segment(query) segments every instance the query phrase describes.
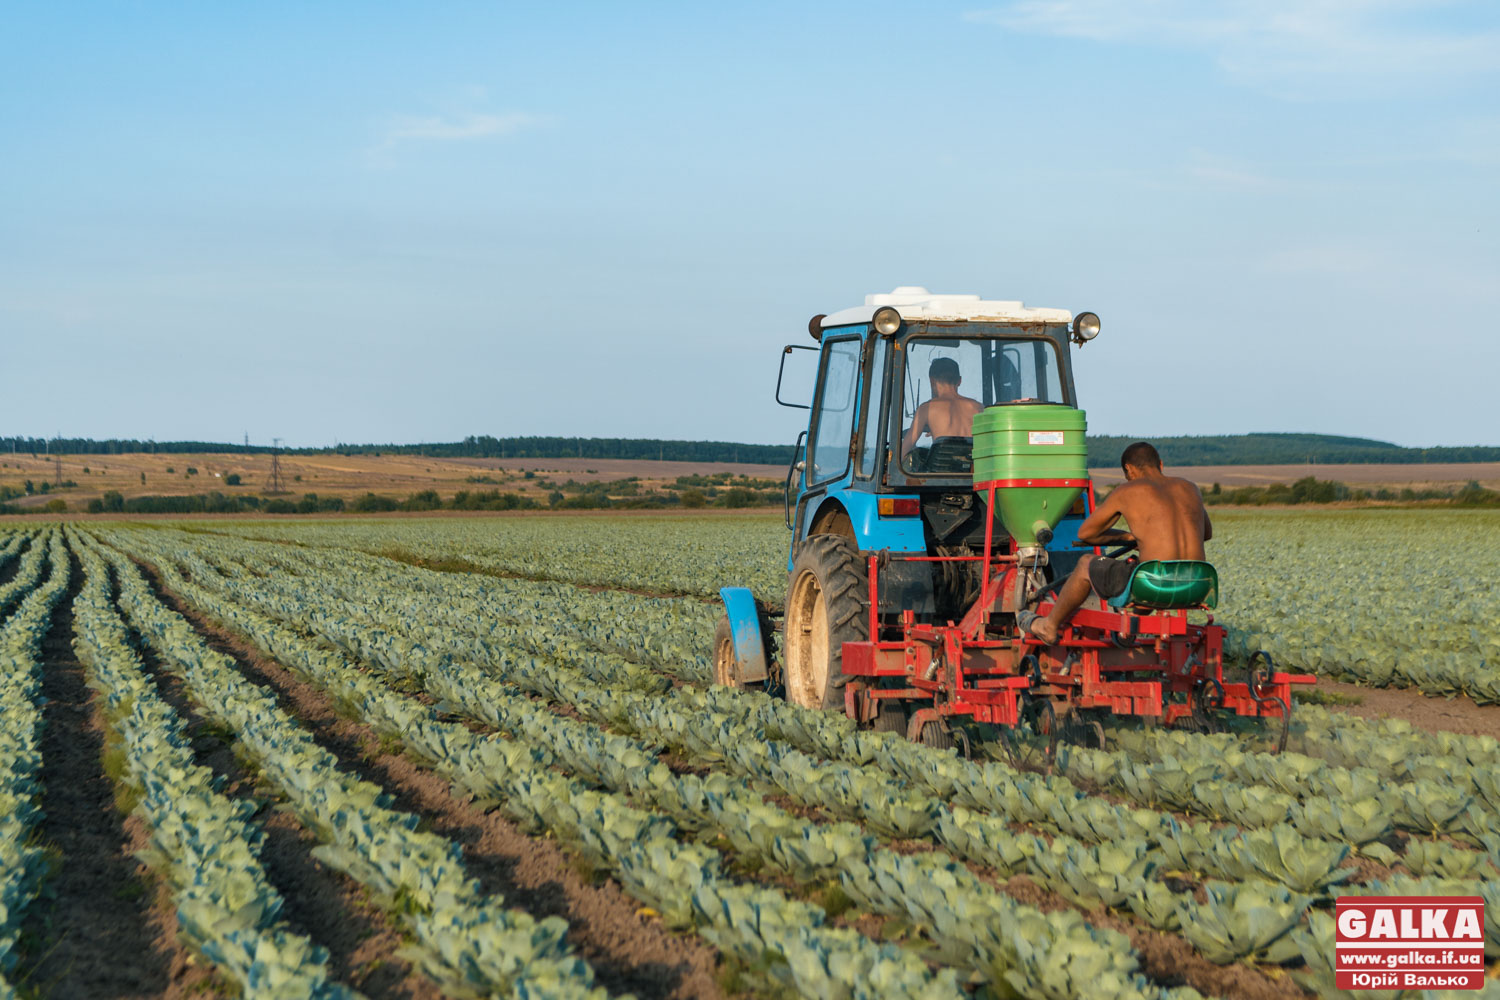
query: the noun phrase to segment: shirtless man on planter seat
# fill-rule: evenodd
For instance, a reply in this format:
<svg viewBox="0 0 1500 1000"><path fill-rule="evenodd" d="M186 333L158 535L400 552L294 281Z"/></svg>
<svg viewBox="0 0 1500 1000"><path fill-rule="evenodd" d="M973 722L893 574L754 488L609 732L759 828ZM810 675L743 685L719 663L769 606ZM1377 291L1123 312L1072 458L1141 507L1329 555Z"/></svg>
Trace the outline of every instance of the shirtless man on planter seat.
<svg viewBox="0 0 1500 1000"><path fill-rule="evenodd" d="M1079 526L1079 541L1104 546L1135 543L1140 561L1204 560L1204 543L1212 537L1212 526L1197 485L1183 479L1164 475L1158 451L1150 443L1136 442L1125 449L1121 461L1126 480ZM1026 626L1032 635L1050 644L1056 641L1062 623L1085 602L1091 590L1105 601L1120 594L1128 585L1137 559L1115 559L1086 553L1063 586L1049 615L1032 619ZM1130 528L1129 532L1110 527L1122 516Z"/></svg>

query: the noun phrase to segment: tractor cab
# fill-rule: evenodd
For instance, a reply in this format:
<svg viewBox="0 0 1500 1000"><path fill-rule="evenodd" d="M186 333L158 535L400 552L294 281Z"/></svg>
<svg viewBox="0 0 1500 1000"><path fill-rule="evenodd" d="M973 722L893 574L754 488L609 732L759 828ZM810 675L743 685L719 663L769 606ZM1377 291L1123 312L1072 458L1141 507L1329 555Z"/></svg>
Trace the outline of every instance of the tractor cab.
<svg viewBox="0 0 1500 1000"><path fill-rule="evenodd" d="M721 588L726 613L714 637L713 662L716 683L770 690L803 707L842 710L857 722L939 746L952 746L977 724L1052 733L1081 719L1101 735L1104 715L1132 715L1208 727L1220 713L1280 718L1284 745L1292 686L1312 679L1275 672L1264 653L1244 683L1223 684L1223 628L1212 623L1218 580L1207 563L1148 563L1139 567L1121 604L1089 604L1075 612L1055 642L1043 642L1023 627L1029 616L1046 613L1056 600L1053 590L1083 555L1077 531L1095 502L1086 464L1085 415L1076 398L1071 353L1100 332L1098 316L904 287L866 298L864 305L813 318L808 329L815 343L785 346L781 366L798 351L817 351L817 376L810 400L784 398L779 376L777 402L809 410L786 476L785 521L790 537L785 598L733 586ZM1208 616L1207 625L1188 620L1191 612Z"/></svg>
<svg viewBox="0 0 1500 1000"><path fill-rule="evenodd" d="M820 355L816 385L811 402L777 400L810 409L808 430L799 440L787 478L786 522L791 534L788 571L793 569L798 548L817 535L845 538L854 550L938 557L979 553L990 518L984 496L974 491L973 418L993 405L1076 405L1069 348L1092 338L1099 330L1097 317L1085 312L1076 325L1066 310L1025 308L1020 302L983 300L975 295L933 295L920 288L898 288L892 293L867 296L865 305L814 318L809 328ZM887 574L888 591L880 597L885 610L911 608L921 617L959 617L965 599L978 584L974 567L909 562ZM1081 497L1054 531L1047 552L1052 573L1067 573L1079 556L1072 544L1089 502ZM783 363L797 349L798 345L784 348Z"/></svg>

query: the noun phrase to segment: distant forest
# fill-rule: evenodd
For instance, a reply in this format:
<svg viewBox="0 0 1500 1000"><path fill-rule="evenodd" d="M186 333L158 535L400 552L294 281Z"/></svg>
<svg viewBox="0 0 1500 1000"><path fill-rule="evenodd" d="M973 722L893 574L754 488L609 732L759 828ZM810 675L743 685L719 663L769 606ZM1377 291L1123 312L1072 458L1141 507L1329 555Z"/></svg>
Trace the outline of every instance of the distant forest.
<svg viewBox="0 0 1500 1000"><path fill-rule="evenodd" d="M681 440L557 437L494 438L485 434L450 443L337 445L333 447L282 449L285 454L407 454L437 457L471 457L509 459L581 458L766 464L783 465L790 461L793 446ZM1159 437L1151 439L1169 465L1347 464L1352 463L1398 464L1500 461L1500 446L1464 446L1409 448L1375 440L1314 434L1261 433L1244 435ZM274 450L268 446L193 441L159 442L136 440L0 437L0 452L77 455L144 452L265 454ZM1089 437L1088 464L1095 467L1115 465L1122 450L1136 438L1104 435Z"/></svg>

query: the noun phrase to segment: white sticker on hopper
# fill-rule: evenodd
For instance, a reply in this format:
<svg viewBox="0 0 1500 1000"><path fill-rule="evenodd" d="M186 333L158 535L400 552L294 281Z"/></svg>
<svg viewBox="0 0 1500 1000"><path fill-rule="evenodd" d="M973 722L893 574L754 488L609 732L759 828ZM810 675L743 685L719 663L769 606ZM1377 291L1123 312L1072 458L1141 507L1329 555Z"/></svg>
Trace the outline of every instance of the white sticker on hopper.
<svg viewBox="0 0 1500 1000"><path fill-rule="evenodd" d="M1033 445L1064 445L1064 431L1029 431L1028 436L1028 444Z"/></svg>

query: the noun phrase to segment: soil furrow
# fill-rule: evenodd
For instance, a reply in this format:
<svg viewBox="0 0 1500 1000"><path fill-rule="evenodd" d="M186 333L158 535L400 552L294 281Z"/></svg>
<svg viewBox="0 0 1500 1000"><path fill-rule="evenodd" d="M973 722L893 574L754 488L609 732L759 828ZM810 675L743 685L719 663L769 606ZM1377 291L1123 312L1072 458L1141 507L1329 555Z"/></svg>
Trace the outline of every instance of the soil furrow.
<svg viewBox="0 0 1500 1000"><path fill-rule="evenodd" d="M401 932L352 880L325 866L309 853L319 842L287 809L265 808L257 818L266 836L258 856L268 879L284 899L281 917L290 928L328 949L330 977L353 986L372 999L430 1000L444 994L396 953L405 943ZM234 737L203 717L179 677L163 667L153 651L132 631L145 672L155 682L158 693L182 718L197 761L225 780L220 792L232 799L249 799L264 807L277 796L234 753Z"/></svg>
<svg viewBox="0 0 1500 1000"><path fill-rule="evenodd" d="M529 836L498 814L482 812L452 795L448 782L396 752L367 727L342 717L326 696L237 635L204 616L159 584L152 567L143 565L155 593L168 606L188 619L212 648L233 658L247 677L275 692L281 707L304 723L317 740L352 772L383 787L395 797L395 807L425 816L434 831L460 844L469 872L487 891L502 893L508 904L541 917L557 915L569 922L568 939L595 970L597 983L613 993L632 993L642 1000L680 1000L727 997L717 980L717 952L703 941L674 934L649 916L611 880L596 884L553 842Z"/></svg>
<svg viewBox="0 0 1500 1000"><path fill-rule="evenodd" d="M37 837L56 855L41 897L28 908L23 927L20 963L11 981L44 997L178 998L233 995L178 942L176 916L164 887L133 856L147 841L145 826L136 817L122 817L116 806L115 788L105 769L106 729L100 703L85 683L85 671L72 652L72 602L83 581L76 559L71 557L70 587L57 606L43 644L43 657L42 818Z"/></svg>
<svg viewBox="0 0 1500 1000"><path fill-rule="evenodd" d="M9 558L0 564L0 588L14 579L19 570L21 558L33 543L32 539L27 539Z"/></svg>

